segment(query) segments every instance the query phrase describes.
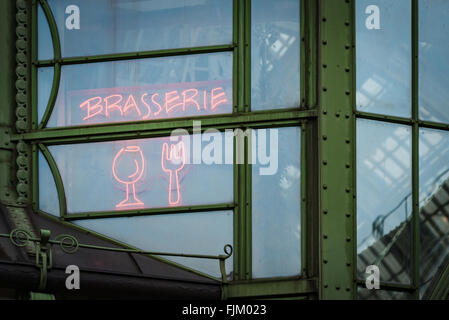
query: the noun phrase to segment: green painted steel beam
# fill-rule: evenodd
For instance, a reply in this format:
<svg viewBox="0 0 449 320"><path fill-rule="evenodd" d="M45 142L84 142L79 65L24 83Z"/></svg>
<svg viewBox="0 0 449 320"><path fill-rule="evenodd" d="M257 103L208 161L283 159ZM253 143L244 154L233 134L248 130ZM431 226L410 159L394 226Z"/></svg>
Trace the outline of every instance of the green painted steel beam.
<svg viewBox="0 0 449 320"><path fill-rule="evenodd" d="M367 112L357 111L353 112L357 118L361 118L371 120L381 121L391 123L410 125L416 122L412 119L404 117L385 115Z"/></svg>
<svg viewBox="0 0 449 320"><path fill-rule="evenodd" d="M52 66L58 63L62 65L80 64L102 62L139 59L163 57L210 53L231 51L235 49L235 44L222 44L224 45L204 46L198 47L180 48L157 50L133 52L112 54L107 54L88 56L76 57L56 58L49 60L44 60L34 61L33 64L39 67L47 67Z"/></svg>
<svg viewBox="0 0 449 320"><path fill-rule="evenodd" d="M356 288L354 278L356 258L355 251L355 191L354 175L355 129L354 131L355 118L353 112L354 100L354 35L355 31L354 22L354 0L321 0L319 11L319 67L319 102L320 106L318 143L319 147L319 176L320 182L319 187L320 207L319 211L320 221L320 248L319 263L320 271L319 298L324 299L351 299L355 297Z"/></svg>
<svg viewBox="0 0 449 320"><path fill-rule="evenodd" d="M265 112L235 115L231 114L218 117L216 116L208 116L185 119L180 118L137 122L132 122L124 124L113 124L90 126L85 126L45 129L21 134L12 135L11 140L16 141L21 140L30 141L67 143L73 141L85 141L97 136L103 136L104 139L120 136L122 139L134 137L145 137L155 135L169 135L172 130L182 128L188 130L192 130L193 120L201 121L202 128L209 128L213 127L219 129L232 128L246 126L273 126L292 123L298 124L300 120L316 116L316 112L313 110L296 111L288 110L287 111Z"/></svg>
<svg viewBox="0 0 449 320"><path fill-rule="evenodd" d="M0 201L8 203L14 203L16 193L12 181L15 181L13 160L14 156L13 144L10 141L10 134L12 133L14 124L15 88L14 83L11 79L15 79L15 15L15 7L13 1L0 1L0 12L4 13L0 22L0 43L2 43L2 50L0 50L0 70L2 70L0 74L0 98L2 102L0 106L0 197Z"/></svg>
<svg viewBox="0 0 449 320"><path fill-rule="evenodd" d="M391 283L380 281L379 286L380 286L379 290L388 290L402 292L408 292L413 293L416 289L416 287L412 285L403 284L395 283ZM366 286L365 281L361 280L357 280L357 283L360 288L366 288Z"/></svg>
<svg viewBox="0 0 449 320"><path fill-rule="evenodd" d="M418 54L419 50L418 27L418 0L412 0L412 24L411 28L412 42L411 46L412 75L412 118L414 121L412 127L412 198L413 232L411 248L412 248L412 259L413 263L412 268L412 283L416 289L414 292L414 298L419 300L420 270L420 240L419 236L420 228L419 187L419 126L418 122L419 116L419 92L418 87L419 83L418 68Z"/></svg>
<svg viewBox="0 0 449 320"><path fill-rule="evenodd" d="M120 217L143 216L150 215L173 214L177 214L191 212L219 211L224 210L233 210L236 204L232 203L223 203L221 204L199 205L186 206L153 208L132 210L114 211L94 212L78 213L68 214L62 218L67 221L73 220L90 219L117 218Z"/></svg>

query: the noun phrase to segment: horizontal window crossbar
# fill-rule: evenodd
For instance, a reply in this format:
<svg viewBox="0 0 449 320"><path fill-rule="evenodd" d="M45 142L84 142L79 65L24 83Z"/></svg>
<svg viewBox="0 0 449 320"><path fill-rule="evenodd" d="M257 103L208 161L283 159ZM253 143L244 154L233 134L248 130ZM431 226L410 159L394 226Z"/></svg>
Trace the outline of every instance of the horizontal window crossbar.
<svg viewBox="0 0 449 320"><path fill-rule="evenodd" d="M392 283L382 282L382 280L379 284L379 290L399 291L402 292L413 292L416 288L412 285ZM365 288L365 281L360 279L356 281L358 282L357 283L360 288Z"/></svg>
<svg viewBox="0 0 449 320"><path fill-rule="evenodd" d="M316 117L316 110L288 110L273 112L255 112L244 114L231 114L224 116L206 116L184 119L186 118L169 119L99 125L44 129L26 133L13 135L11 141L15 142L20 140L51 144L76 143L85 142L104 141L114 139L124 139L168 136L176 129L184 129L190 133L193 131L193 121L200 121L201 129L203 131L209 128L214 128L220 130L244 127L258 128L259 127L277 127L298 125L306 119Z"/></svg>
<svg viewBox="0 0 449 320"><path fill-rule="evenodd" d="M226 45L221 45L185 48L167 49L124 53L112 54L107 54L91 56L77 57L71 57L56 59L35 61L32 63L38 67L47 67L52 66L58 63L62 65L92 63L101 62L137 59L162 57L186 55L221 52L231 51L238 45L231 44Z"/></svg>
<svg viewBox="0 0 449 320"><path fill-rule="evenodd" d="M63 217L64 220L68 221L86 219L117 218L120 217L143 216L153 215L170 214L174 214L192 212L218 211L225 210L231 210L237 205L233 203L221 203L223 204L199 205L184 206L174 207L169 207L153 208L134 210L111 211L97 212L80 213L74 214L69 214Z"/></svg>

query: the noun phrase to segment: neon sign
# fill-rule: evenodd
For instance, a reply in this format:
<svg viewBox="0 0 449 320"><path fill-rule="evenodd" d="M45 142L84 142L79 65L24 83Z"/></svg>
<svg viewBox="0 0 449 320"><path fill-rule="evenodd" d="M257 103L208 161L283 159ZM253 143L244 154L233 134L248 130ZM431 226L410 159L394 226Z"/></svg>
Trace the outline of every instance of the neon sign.
<svg viewBox="0 0 449 320"><path fill-rule="evenodd" d="M140 146L127 146L120 149L114 157L112 164L112 173L115 180L122 184L125 184L126 189L125 194L125 199L114 206L118 209L132 207L143 207L145 204L136 196L136 183L140 181L143 176L145 169L145 160ZM168 202L170 206L177 205L181 202L181 197L179 173L184 167L186 163L186 152L184 143L182 141L177 144L173 144L163 143L161 155L161 168L163 172L168 173L169 177Z"/></svg>
<svg viewBox="0 0 449 320"><path fill-rule="evenodd" d="M176 205L180 202L181 198L180 194L179 177L178 173L184 168L186 161L186 155L185 146L182 141L177 144L173 144L169 147L167 143L163 143L161 158L161 166L164 172L169 173L169 195L168 199L170 205Z"/></svg>
<svg viewBox="0 0 449 320"><path fill-rule="evenodd" d="M126 146L128 147L121 148L114 158L112 165L112 172L115 179L119 182L126 185L126 198L118 204L117 203L116 208L142 206L145 204L137 198L135 184L142 178L145 168L145 160L142 151L139 146ZM134 172L130 173L126 171L131 167L135 167ZM132 165L129 165L130 161ZM129 189L131 184L131 190Z"/></svg>
<svg viewBox="0 0 449 320"><path fill-rule="evenodd" d="M146 120L156 118L191 115L192 113L197 114L207 114L216 111L219 107L230 106L230 102L227 96L225 89L221 86L210 88L192 88L181 90L173 90L162 92L115 93L107 95L103 94L94 96L83 100L79 103L79 107L82 112L82 121L89 122L97 122L122 121L130 119L135 120ZM119 88L113 90L117 92Z"/></svg>

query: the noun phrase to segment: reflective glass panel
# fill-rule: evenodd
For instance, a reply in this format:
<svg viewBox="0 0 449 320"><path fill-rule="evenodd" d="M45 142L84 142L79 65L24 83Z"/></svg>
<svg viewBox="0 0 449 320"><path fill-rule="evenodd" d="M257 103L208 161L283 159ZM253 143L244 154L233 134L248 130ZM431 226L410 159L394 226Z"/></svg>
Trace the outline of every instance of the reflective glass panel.
<svg viewBox="0 0 449 320"><path fill-rule="evenodd" d="M47 127L54 127L116 122L146 120L166 118L228 113L232 113L232 53L220 53L146 59L71 65L63 65L59 90L55 106Z"/></svg>
<svg viewBox="0 0 449 320"><path fill-rule="evenodd" d="M43 10L40 4L38 2L37 16L38 14L38 59L40 60L53 59L53 47L51 35L48 22L47 21Z"/></svg>
<svg viewBox="0 0 449 320"><path fill-rule="evenodd" d="M356 0L356 68L357 72L356 87L357 91L356 96L357 110L397 116L410 117L411 113L411 0Z"/></svg>
<svg viewBox="0 0 449 320"><path fill-rule="evenodd" d="M378 265L380 272L380 280L385 282L410 283L411 267L411 244L412 216L411 182L411 129L407 126L360 119L357 122L357 245L359 278L364 279L366 265Z"/></svg>
<svg viewBox="0 0 449 320"><path fill-rule="evenodd" d="M382 290L377 290L375 289L369 290L365 288L359 287L358 290L358 295L357 299L360 300L414 300L414 297L411 293L407 292L400 291Z"/></svg>
<svg viewBox="0 0 449 320"><path fill-rule="evenodd" d="M227 244L233 245L233 211L228 211L169 214L148 216L96 219L73 221L76 224L146 251L153 251L175 253L217 255L224 254L223 248ZM216 277L221 277L218 260L160 256L164 258ZM228 277L232 279L233 261L233 255L225 263Z"/></svg>
<svg viewBox="0 0 449 320"><path fill-rule="evenodd" d="M420 289L421 295L425 294L438 270L441 265L446 265L449 261L449 132L422 128L420 130L419 143L419 178L420 200L420 278L421 282Z"/></svg>
<svg viewBox="0 0 449 320"><path fill-rule="evenodd" d="M252 13L251 20L251 110L261 110L281 108L290 108L299 107L300 103L300 1L292 0L278 0L274 2L270 0L253 0L251 4Z"/></svg>
<svg viewBox="0 0 449 320"><path fill-rule="evenodd" d="M301 139L301 130L298 126L293 128L267 129L256 130L252 140L253 145L252 190L252 275L255 278L298 275L301 271L301 165L300 161Z"/></svg>
<svg viewBox="0 0 449 320"><path fill-rule="evenodd" d="M63 57L93 55L129 52L216 45L232 43L232 0L138 0L128 1L106 0L49 0L48 2L52 10L58 29Z"/></svg>
<svg viewBox="0 0 449 320"><path fill-rule="evenodd" d="M51 91L54 73L54 67L46 67L44 68L39 68L37 72L38 74L38 119L41 120L46 109L49 99Z"/></svg>
<svg viewBox="0 0 449 320"><path fill-rule="evenodd" d="M419 115L421 119L440 122L449 123L449 66L448 62L449 52L449 26L447 22L449 15L449 2L445 0L420 0L419 3Z"/></svg>
<svg viewBox="0 0 449 320"><path fill-rule="evenodd" d="M142 208L224 203L233 203L233 146L232 135L226 140L223 132L198 135L157 138L54 146L49 147L59 169L66 193L68 213L119 210L132 210Z"/></svg>
<svg viewBox="0 0 449 320"><path fill-rule="evenodd" d="M39 152L38 164L39 180L39 209L52 215L59 216L60 211L59 204L58 195L55 182L49 166L45 158L41 152Z"/></svg>

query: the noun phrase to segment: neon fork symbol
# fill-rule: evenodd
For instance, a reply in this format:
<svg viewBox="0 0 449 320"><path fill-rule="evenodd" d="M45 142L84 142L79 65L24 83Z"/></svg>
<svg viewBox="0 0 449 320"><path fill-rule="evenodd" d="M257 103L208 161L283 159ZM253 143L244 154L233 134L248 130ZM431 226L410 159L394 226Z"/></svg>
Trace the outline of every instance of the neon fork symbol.
<svg viewBox="0 0 449 320"><path fill-rule="evenodd" d="M113 159L112 172L115 179L126 186L126 198L115 206L118 208L132 206L141 206L145 204L137 198L136 193L135 183L141 179L145 168L145 162L142 151L139 146L128 146L120 149ZM128 172L130 168L135 172ZM131 184L131 191L129 187Z"/></svg>
<svg viewBox="0 0 449 320"><path fill-rule="evenodd" d="M180 195L179 178L178 172L183 169L186 161L185 148L184 144L182 141L177 144L172 144L169 149L168 143L163 143L162 149L161 160L161 165L164 172L169 173L169 205L177 205L181 199Z"/></svg>

